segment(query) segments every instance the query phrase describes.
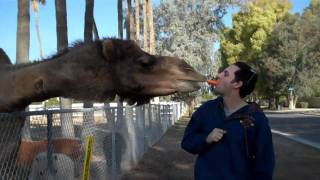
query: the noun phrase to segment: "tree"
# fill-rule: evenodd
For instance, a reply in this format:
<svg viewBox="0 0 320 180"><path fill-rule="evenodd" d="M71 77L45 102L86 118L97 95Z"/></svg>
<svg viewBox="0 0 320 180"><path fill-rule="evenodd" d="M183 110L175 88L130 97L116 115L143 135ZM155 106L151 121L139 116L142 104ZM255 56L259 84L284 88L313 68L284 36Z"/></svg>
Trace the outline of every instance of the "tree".
<svg viewBox="0 0 320 180"><path fill-rule="evenodd" d="M290 1L271 0L273 1L261 0L257 0L252 3L250 3L241 10L240 12L233 15L233 27L224 29L221 35L221 48L222 58L226 59L229 64L231 64L239 60L245 61L250 63L254 63L261 55L265 48L268 37L272 31L275 24L281 21L282 19L288 12L291 7Z"/></svg>
<svg viewBox="0 0 320 180"><path fill-rule="evenodd" d="M57 43L57 48L59 52L63 51L64 49L68 48L68 36L67 19L66 0L55 0L56 20ZM67 116L65 113L61 114L61 125L63 137L73 137L75 136L74 132L72 116ZM63 109L72 109L72 99L69 99L61 97L60 100L60 108Z"/></svg>
<svg viewBox="0 0 320 180"><path fill-rule="evenodd" d="M205 0L201 1L187 0L182 2L182 1L167 0L162 2L159 6L155 8L155 29L157 44L156 50L158 54L174 56L177 56L185 60L199 71L205 74L212 75L211 72L216 68L213 56L214 55L213 50L214 43L217 39L217 32L223 27L221 19L226 12L226 7L229 5L227 1ZM192 107L196 94L187 94L175 96L174 99L187 100L187 103Z"/></svg>
<svg viewBox="0 0 320 180"><path fill-rule="evenodd" d="M39 48L40 56L41 59L44 59L42 45L40 29L39 14L39 4L45 5L44 4L47 2L44 0L32 0L32 7L35 14L35 24L37 35L38 44Z"/></svg>
<svg viewBox="0 0 320 180"><path fill-rule="evenodd" d="M29 60L30 37L30 14L29 10L30 4L29 0L18 0L18 18L17 33L16 52L16 63L27 63Z"/></svg>
<svg viewBox="0 0 320 180"><path fill-rule="evenodd" d="M150 34L149 35L150 44L149 51L151 54L155 54L155 37L154 28L153 11L152 0L147 0L147 18L149 30Z"/></svg>
<svg viewBox="0 0 320 180"><path fill-rule="evenodd" d="M297 14L295 15L288 15L282 23L277 24L269 39L268 45L259 66L262 72L264 85L262 88L265 94L276 99L276 105L278 102L279 96L284 95L288 96L289 107L293 110L299 97L309 97L315 94L318 90L317 84L319 84L320 77L317 72L319 72L320 68L319 60L320 54L319 50L320 32L319 18L316 23L314 19L310 20L303 18ZM292 94L287 92L289 88L294 90Z"/></svg>
<svg viewBox="0 0 320 180"><path fill-rule="evenodd" d="M127 39L131 39L133 40L135 39L134 24L132 12L132 7L131 0L126 0L126 37Z"/></svg>
<svg viewBox="0 0 320 180"><path fill-rule="evenodd" d="M85 13L84 34L84 41L87 42L92 42L93 40L93 35L94 17L94 0L86 0ZM84 104L84 108L92 108L93 106L93 102L85 101Z"/></svg>
<svg viewBox="0 0 320 180"><path fill-rule="evenodd" d="M30 1L28 0L18 0L18 12L17 31L16 52L16 63L19 64L23 63L27 63L29 62L29 58L30 38L30 14L29 10L30 6ZM21 134L21 139L23 140L25 139L30 140L31 138L30 125L30 121L26 120L25 119L23 128Z"/></svg>
<svg viewBox="0 0 320 180"><path fill-rule="evenodd" d="M135 0L135 16L136 32L136 38L135 38L138 43L140 40L140 0Z"/></svg>
<svg viewBox="0 0 320 180"><path fill-rule="evenodd" d="M123 16L122 12L123 14L122 7L122 0L118 0L118 5L117 3L118 11L118 35L120 39L123 39Z"/></svg>
<svg viewBox="0 0 320 180"><path fill-rule="evenodd" d="M147 52L149 52L148 34L148 22L147 17L148 19L147 12L147 0L143 0L143 49Z"/></svg>

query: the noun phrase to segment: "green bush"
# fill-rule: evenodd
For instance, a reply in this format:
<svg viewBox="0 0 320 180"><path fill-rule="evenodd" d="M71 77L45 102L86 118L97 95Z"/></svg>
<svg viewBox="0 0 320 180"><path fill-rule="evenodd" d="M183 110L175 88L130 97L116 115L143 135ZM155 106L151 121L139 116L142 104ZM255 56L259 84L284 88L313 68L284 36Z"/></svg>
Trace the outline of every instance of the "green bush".
<svg viewBox="0 0 320 180"><path fill-rule="evenodd" d="M308 108L308 102L298 102L296 106L298 107L296 108Z"/></svg>
<svg viewBox="0 0 320 180"><path fill-rule="evenodd" d="M288 107L289 106L288 103L287 98L285 96L281 96L279 99L279 105L281 105L283 107Z"/></svg>
<svg viewBox="0 0 320 180"><path fill-rule="evenodd" d="M311 97L310 98L309 97L307 101L308 103L310 108L320 108L320 97Z"/></svg>
<svg viewBox="0 0 320 180"><path fill-rule="evenodd" d="M58 98L52 98L45 101L45 106L48 107L52 107L59 106L59 102Z"/></svg>
<svg viewBox="0 0 320 180"><path fill-rule="evenodd" d="M207 93L202 94L202 101L200 102L205 102L209 100L214 99L215 96L211 93L209 92L205 92Z"/></svg>

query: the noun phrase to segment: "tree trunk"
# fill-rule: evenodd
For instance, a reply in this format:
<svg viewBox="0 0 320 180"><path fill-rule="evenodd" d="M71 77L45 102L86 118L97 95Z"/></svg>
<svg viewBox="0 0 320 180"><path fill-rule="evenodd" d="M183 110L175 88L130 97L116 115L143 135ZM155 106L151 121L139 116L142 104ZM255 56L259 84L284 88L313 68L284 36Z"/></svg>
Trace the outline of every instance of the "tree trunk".
<svg viewBox="0 0 320 180"><path fill-rule="evenodd" d="M148 15L147 14L148 20L149 29L150 35L149 33L150 37L150 54L155 54L155 41L154 28L153 13L152 0L148 0L148 5L147 9Z"/></svg>
<svg viewBox="0 0 320 180"><path fill-rule="evenodd" d="M85 13L85 18L84 35L84 41L87 42L91 42L93 39L93 30L94 20L93 16L94 10L94 0L86 0Z"/></svg>
<svg viewBox="0 0 320 180"><path fill-rule="evenodd" d="M279 101L280 97L278 96L276 96L275 99L275 106L278 111L279 109Z"/></svg>
<svg viewBox="0 0 320 180"><path fill-rule="evenodd" d="M273 95L273 97L270 97L269 100L269 109L275 110L276 108L276 99Z"/></svg>
<svg viewBox="0 0 320 180"><path fill-rule="evenodd" d="M129 41L129 39L134 40L135 38L134 27L133 29L134 25L132 13L132 7L131 0L126 0L126 37Z"/></svg>
<svg viewBox="0 0 320 180"><path fill-rule="evenodd" d="M35 14L35 24L37 36L39 50L40 54L40 58L43 59L44 59L42 46L41 35L39 23L39 2L37 0L33 0L32 3L33 10Z"/></svg>
<svg viewBox="0 0 320 180"><path fill-rule="evenodd" d="M94 11L94 0L86 0L85 14L85 18L84 35L84 41L87 42L92 42L93 40L93 33L94 17L93 15ZM92 108L93 106L93 102L85 101L83 107L86 108Z"/></svg>
<svg viewBox="0 0 320 180"><path fill-rule="evenodd" d="M148 37L148 22L147 19L148 21L147 17L148 19L147 14L147 0L143 0L143 46L145 51L148 52L149 52Z"/></svg>
<svg viewBox="0 0 320 180"><path fill-rule="evenodd" d="M30 0L18 0L17 34L16 45L16 64L25 63L29 63L30 34L30 14L29 10L30 6ZM1 123L1 129L0 129L3 133L7 133L8 128L15 133L9 135L15 139L13 140L19 141L19 143L3 142L1 151L4 152L12 153L9 158L1 161L0 166L4 166L3 162L15 162L19 156L19 152L23 149L21 149L21 142L25 140L27 141L31 140L30 123L30 117L27 117L21 120L19 119L13 119L17 122L9 122L13 127L8 126L7 122L3 127ZM6 165L8 169L14 167L18 172L23 173L27 173L25 168L18 167L12 164L14 163L9 163L10 166ZM1 134L3 138L5 134ZM25 109L28 111L28 108Z"/></svg>
<svg viewBox="0 0 320 180"><path fill-rule="evenodd" d="M16 52L16 62L17 64L22 63L26 63L29 61L29 57L30 37L30 12L29 14L30 1L28 0L18 0L18 18L17 33Z"/></svg>
<svg viewBox="0 0 320 180"><path fill-rule="evenodd" d="M188 100L187 99L188 112L188 116L191 117L195 107L195 99L193 98Z"/></svg>
<svg viewBox="0 0 320 180"><path fill-rule="evenodd" d="M57 48L59 52L67 48L68 46L68 40L67 15L66 4L66 0L55 0L56 18L56 22L57 42ZM62 136L65 137L75 137L74 129L73 124L72 115L63 113L61 115L61 120ZM60 97L60 108L63 109L72 109L72 99L69 99Z"/></svg>
<svg viewBox="0 0 320 180"><path fill-rule="evenodd" d="M135 16L136 32L136 40L139 45L140 45L140 0L135 0Z"/></svg>
<svg viewBox="0 0 320 180"><path fill-rule="evenodd" d="M298 96L296 95L294 95L293 103L294 107L295 108L296 108L297 100L298 100Z"/></svg>
<svg viewBox="0 0 320 180"><path fill-rule="evenodd" d="M29 62L29 58L30 38L30 11L29 13L30 1L28 0L18 0L18 12L17 31L16 52L16 63L18 64L23 63L27 63ZM31 139L30 128L30 123L28 119L24 122L24 125L22 131L22 139Z"/></svg>
<svg viewBox="0 0 320 180"><path fill-rule="evenodd" d="M293 93L291 93L288 95L289 109L291 110L295 109L295 102L296 104L295 99L295 95L294 97Z"/></svg>
<svg viewBox="0 0 320 180"><path fill-rule="evenodd" d="M118 0L118 37L121 39L123 39L123 16L122 12L123 14L122 7L122 0Z"/></svg>
<svg viewBox="0 0 320 180"><path fill-rule="evenodd" d="M94 38L95 40L99 40L99 38L100 40L98 31L95 20L94 18L93 23L93 30Z"/></svg>

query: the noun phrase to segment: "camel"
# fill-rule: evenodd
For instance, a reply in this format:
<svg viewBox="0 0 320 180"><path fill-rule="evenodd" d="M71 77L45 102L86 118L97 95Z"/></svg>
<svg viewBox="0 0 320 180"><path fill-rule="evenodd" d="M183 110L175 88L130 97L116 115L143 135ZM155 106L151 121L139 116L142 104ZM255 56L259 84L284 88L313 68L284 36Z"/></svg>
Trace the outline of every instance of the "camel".
<svg viewBox="0 0 320 180"><path fill-rule="evenodd" d="M109 39L104 39L98 41L86 43L78 42L71 47L43 61L19 65L10 65L6 60L0 59L0 62L4 62L0 67L0 84L2 85L0 89L0 112L9 112L22 110L31 103L37 101L42 101L54 97L61 97L100 102L112 99L117 95L123 100L125 100L130 104L135 104L140 105L148 102L152 97L169 95L178 92L189 92L199 90L199 82L205 82L206 77L198 73L188 64L184 60L174 57L152 55L145 52L133 41L129 40Z"/></svg>
<svg viewBox="0 0 320 180"><path fill-rule="evenodd" d="M142 105L149 102L152 97L169 95L178 92L189 92L198 90L200 87L200 83L206 81L206 77L198 73L188 64L184 60L174 57L152 55L145 52L133 41L129 40L122 40L110 38L88 43L78 42L65 50L42 61L25 64L16 65L12 65L9 58L0 47L0 113L7 112L23 111L31 102L42 101L54 97L61 97L100 102L114 99L117 94L121 100L126 101L130 104ZM6 152L15 152L19 148L18 161L21 164L30 164L34 156L29 154L33 150L35 155L39 151L45 151L47 142L28 141L21 141L20 148L14 146L6 147ZM66 140L70 143L62 143L66 146L57 146L56 151L64 154L71 155L77 152L79 142L75 140ZM21 131L24 121L19 121L15 127L20 130L15 132L18 138ZM4 120L0 125L4 129L6 124ZM54 140L54 144L59 144L61 140ZM63 138L61 142L66 142Z"/></svg>

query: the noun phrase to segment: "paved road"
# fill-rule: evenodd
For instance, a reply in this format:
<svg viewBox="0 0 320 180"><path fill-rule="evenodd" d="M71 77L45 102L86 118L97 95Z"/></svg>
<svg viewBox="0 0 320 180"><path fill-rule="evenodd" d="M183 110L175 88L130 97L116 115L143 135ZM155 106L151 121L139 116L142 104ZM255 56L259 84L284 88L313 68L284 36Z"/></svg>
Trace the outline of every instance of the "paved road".
<svg viewBox="0 0 320 180"><path fill-rule="evenodd" d="M267 117L269 118L270 122L269 122L271 127L276 133L284 135L294 140L297 139L297 141L301 141L303 143L308 144L312 144L319 149L320 149L320 116L308 115L301 114L297 113L267 113Z"/></svg>
<svg viewBox="0 0 320 180"><path fill-rule="evenodd" d="M137 167L123 176L122 179L127 180L193 180L193 164L196 157L187 153L180 148L180 143L185 127L188 122L189 118L183 118L161 138L159 142L149 149ZM273 139L275 148L276 160L276 167L275 169L274 180L320 180L320 150L298 142L293 141L283 136L273 134ZM313 141L319 142L320 137L319 128L320 122L318 122L320 117L308 116L297 114L268 114L271 127L285 132L294 134Z"/></svg>

